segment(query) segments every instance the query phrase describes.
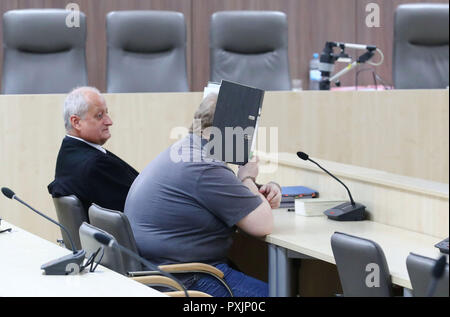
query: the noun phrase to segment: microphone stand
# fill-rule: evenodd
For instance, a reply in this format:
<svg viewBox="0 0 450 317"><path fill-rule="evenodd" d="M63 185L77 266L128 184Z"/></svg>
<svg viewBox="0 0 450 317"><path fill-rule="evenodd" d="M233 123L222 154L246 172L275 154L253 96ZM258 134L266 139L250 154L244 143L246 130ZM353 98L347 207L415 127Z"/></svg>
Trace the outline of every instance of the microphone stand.
<svg viewBox="0 0 450 317"><path fill-rule="evenodd" d="M51 222L55 224L65 231L66 234L69 239L71 246L71 247L73 254L76 254L77 252L73 241L67 229L54 220L42 213L32 207L15 195L14 195L12 199L14 199L18 201L38 214Z"/></svg>
<svg viewBox="0 0 450 317"><path fill-rule="evenodd" d="M300 159L304 160L308 160L317 165L320 169L324 171L329 175L336 180L345 187L350 198L350 202L346 202L323 212L329 219L339 221L361 221L365 219L365 206L361 204L354 201L349 189L345 184L312 159L310 159L308 155L302 152L298 152L297 154Z"/></svg>
<svg viewBox="0 0 450 317"><path fill-rule="evenodd" d="M79 273L83 268L83 264L85 257L85 251L76 249L70 234L66 228L62 225L51 218L38 211L16 196L14 192L8 188L3 187L1 190L4 195L8 198L17 200L19 202L32 210L39 215L43 217L49 221L55 224L65 231L70 241L72 250L72 254L67 255L44 264L40 267L44 271L46 275L74 275Z"/></svg>

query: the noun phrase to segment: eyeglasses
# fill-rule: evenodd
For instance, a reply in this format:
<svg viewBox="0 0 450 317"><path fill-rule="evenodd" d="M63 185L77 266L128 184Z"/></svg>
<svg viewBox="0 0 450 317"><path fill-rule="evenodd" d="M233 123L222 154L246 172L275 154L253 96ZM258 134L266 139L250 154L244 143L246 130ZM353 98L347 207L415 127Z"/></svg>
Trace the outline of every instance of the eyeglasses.
<svg viewBox="0 0 450 317"><path fill-rule="evenodd" d="M6 228L8 229L0 230L0 233L9 232L11 232L12 228ZM1 220L2 220L0 217L0 227L1 225Z"/></svg>

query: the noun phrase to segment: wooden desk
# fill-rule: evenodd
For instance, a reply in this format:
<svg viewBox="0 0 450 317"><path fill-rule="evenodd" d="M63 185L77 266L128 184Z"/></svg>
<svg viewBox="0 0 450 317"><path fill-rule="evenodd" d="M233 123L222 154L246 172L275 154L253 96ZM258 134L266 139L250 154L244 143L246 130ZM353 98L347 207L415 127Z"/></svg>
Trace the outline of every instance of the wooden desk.
<svg viewBox="0 0 450 317"><path fill-rule="evenodd" d="M331 237L334 232L341 232L371 240L377 242L384 251L391 275L393 284L412 289L406 266L406 259L410 252L436 259L440 254L438 249L433 246L443 239L370 221L354 222L340 222L329 220L326 216L312 217L306 217L298 215L285 209L274 210L274 232L264 239L269 244L269 287L271 296L291 296L292 270L291 259L307 257L318 259L335 264L333 253L331 247Z"/></svg>
<svg viewBox="0 0 450 317"><path fill-rule="evenodd" d="M149 297L167 296L162 293L99 265L94 273L90 273L86 270L82 273L77 275L57 276L45 276L40 268L42 264L70 253L67 249L58 246L2 220L1 229L12 228L12 232L0 233L0 250L1 254L0 269L0 297L33 297L37 296L50 297Z"/></svg>
<svg viewBox="0 0 450 317"><path fill-rule="evenodd" d="M429 181L356 166L321 160L316 161L343 181L349 188L355 200L365 205L369 221L355 222L340 222L329 220L326 216L314 217L304 217L285 210L274 210L274 232L264 239L269 243L269 275L270 295L275 296L291 296L292 269L291 258L314 258L335 264L330 240L333 233L337 231L375 241L383 248L394 284L410 289L411 287L406 267L406 257L411 252L437 259L440 251L433 246L449 235L449 188L448 184ZM258 153L261 160L260 172L269 169L271 173L259 174L258 181L263 184L273 179L283 186L301 184L318 190L321 197L331 197L347 200L348 196L343 186L310 162L304 162L291 153L278 153L274 154Z"/></svg>
<svg viewBox="0 0 450 317"><path fill-rule="evenodd" d="M369 220L379 223L421 233L440 238L448 237L449 231L449 183L442 183L425 180L352 165L344 164L315 158L311 155L317 162L344 182L350 190L355 201L365 205ZM259 153L260 160L260 173L257 180L262 184L272 180L276 181L283 186L296 185L300 184L318 190L321 197L330 197L347 200L348 195L344 187L312 163L303 161L293 153L279 153L271 154Z"/></svg>

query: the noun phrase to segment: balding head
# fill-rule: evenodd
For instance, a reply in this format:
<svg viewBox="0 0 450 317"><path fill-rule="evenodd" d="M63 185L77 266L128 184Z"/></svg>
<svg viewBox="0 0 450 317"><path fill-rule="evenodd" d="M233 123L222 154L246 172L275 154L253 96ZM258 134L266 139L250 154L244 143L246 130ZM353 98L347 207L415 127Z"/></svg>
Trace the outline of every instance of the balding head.
<svg viewBox="0 0 450 317"><path fill-rule="evenodd" d="M104 103L104 99L99 90L93 87L78 87L70 92L67 96L64 102L63 111L64 122L66 130L66 132L70 132L73 128L71 124L70 117L73 115L77 115L82 119L87 112L90 106L99 97Z"/></svg>
<svg viewBox="0 0 450 317"><path fill-rule="evenodd" d="M110 137L109 128L112 122L108 114L108 110L104 98L96 88L92 87L79 87L70 92L66 98L64 104L64 122L67 133L73 136L81 138L89 142L102 145Z"/></svg>

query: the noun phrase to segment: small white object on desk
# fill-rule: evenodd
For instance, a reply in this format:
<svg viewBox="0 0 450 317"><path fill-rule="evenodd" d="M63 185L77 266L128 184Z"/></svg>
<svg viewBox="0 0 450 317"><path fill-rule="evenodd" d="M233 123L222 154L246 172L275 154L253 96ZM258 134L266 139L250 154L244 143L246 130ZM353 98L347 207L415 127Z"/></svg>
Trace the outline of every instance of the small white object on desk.
<svg viewBox="0 0 450 317"><path fill-rule="evenodd" d="M345 200L336 199L322 198L302 198L300 199L295 199L295 214L302 216L324 216L323 212L340 204L346 202Z"/></svg>

